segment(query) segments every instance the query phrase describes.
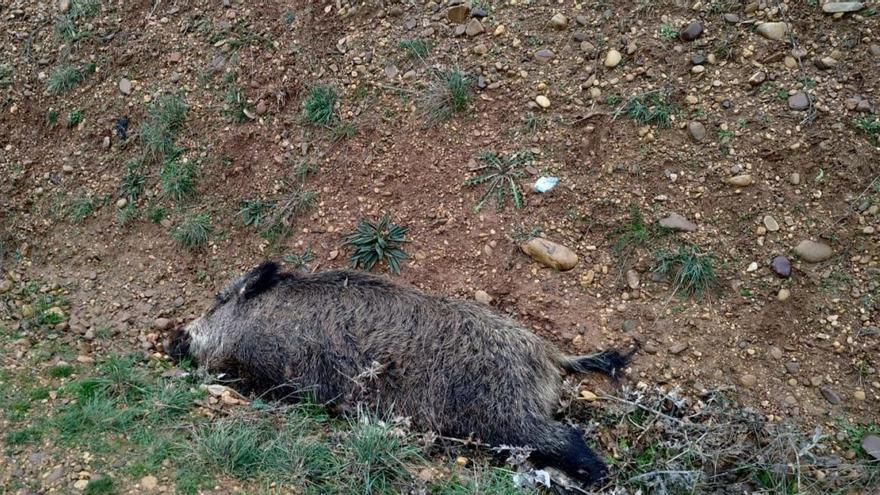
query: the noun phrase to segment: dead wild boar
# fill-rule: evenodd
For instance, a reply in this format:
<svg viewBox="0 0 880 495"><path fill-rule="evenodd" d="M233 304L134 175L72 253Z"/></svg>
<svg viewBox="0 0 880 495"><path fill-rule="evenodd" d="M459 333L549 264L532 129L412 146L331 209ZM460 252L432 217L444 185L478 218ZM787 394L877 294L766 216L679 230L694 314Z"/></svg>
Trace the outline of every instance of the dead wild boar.
<svg viewBox="0 0 880 495"><path fill-rule="evenodd" d="M267 261L229 284L217 296L212 306L205 314L165 340L166 351L174 360L188 358L209 370L233 377L241 391L294 400L306 393L317 402L346 411L362 401L388 413L410 417L416 428L458 438L473 437L487 444L531 447L530 459L537 467L553 466L588 484L604 478L606 466L588 447L580 431L553 418L561 391L561 373L600 372L614 377L632 355L610 350L589 356L571 357L510 319L494 313L488 305L433 296L362 272L334 271L313 274L280 272L277 264Z"/></svg>

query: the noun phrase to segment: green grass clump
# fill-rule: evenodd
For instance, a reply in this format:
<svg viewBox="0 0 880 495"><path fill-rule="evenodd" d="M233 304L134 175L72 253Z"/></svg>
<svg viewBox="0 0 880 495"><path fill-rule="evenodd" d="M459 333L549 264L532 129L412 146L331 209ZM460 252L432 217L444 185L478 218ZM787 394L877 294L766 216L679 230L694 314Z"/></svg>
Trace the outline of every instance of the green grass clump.
<svg viewBox="0 0 880 495"><path fill-rule="evenodd" d="M42 439L45 434L44 429L39 426L30 426L19 429L10 429L6 435L5 440L6 445L11 447L37 443Z"/></svg>
<svg viewBox="0 0 880 495"><path fill-rule="evenodd" d="M126 199L130 202L135 201L141 194L145 188L146 180L146 176L141 170L143 164L141 160L130 160L125 163L125 172L118 189L119 196Z"/></svg>
<svg viewBox="0 0 880 495"><path fill-rule="evenodd" d="M66 209L67 217L75 223L80 223L88 217L92 215L95 209L94 199L86 195L80 195L73 199Z"/></svg>
<svg viewBox="0 0 880 495"><path fill-rule="evenodd" d="M291 269L296 270L305 269L307 265L315 260L315 257L310 248L306 248L302 254L285 254L282 258L283 261L291 267Z"/></svg>
<svg viewBox="0 0 880 495"><path fill-rule="evenodd" d="M74 366L67 364L60 364L58 365L54 365L48 369L47 373L50 377L55 378L66 378L72 375L75 371Z"/></svg>
<svg viewBox="0 0 880 495"><path fill-rule="evenodd" d="M304 113L306 121L312 124L327 126L331 124L336 117L334 108L338 98L337 92L332 86L326 85L316 85L311 87L303 103Z"/></svg>
<svg viewBox="0 0 880 495"><path fill-rule="evenodd" d="M257 199L243 201L240 206L239 213L244 224L258 229L261 236L274 243L288 235L293 227L298 217L313 206L317 193L313 191L308 191L297 189L287 195L279 201L265 201Z"/></svg>
<svg viewBox="0 0 880 495"><path fill-rule="evenodd" d="M184 122L188 111L186 103L181 96L175 94L167 93L159 97L148 107L146 120L142 125L138 136L147 148L148 152L154 159L161 160L176 157L180 152L175 144L176 137Z"/></svg>
<svg viewBox="0 0 880 495"><path fill-rule="evenodd" d="M465 180L465 186L472 186L489 183L486 190L475 204L475 210L479 212L488 201L494 199L497 210L501 211L505 204L505 197L509 196L515 208L519 209L524 206L523 193L516 180L525 176L523 168L532 163L534 156L529 152L519 152L504 158L493 152L484 152L478 158L484 163L473 171L481 175Z"/></svg>
<svg viewBox="0 0 880 495"><path fill-rule="evenodd" d="M854 125L862 132L867 135L872 144L876 145L880 145L880 119L875 116L866 117L868 116L859 118L854 121Z"/></svg>
<svg viewBox="0 0 880 495"><path fill-rule="evenodd" d="M407 254L401 249L405 239L407 228L392 223L390 217L386 213L376 222L371 222L363 218L359 219L356 230L347 237L345 243L356 249L349 259L353 267L360 267L369 272L378 262L384 260L393 273L400 273L400 262L407 258Z"/></svg>
<svg viewBox="0 0 880 495"><path fill-rule="evenodd" d="M114 480L110 477L105 475L98 478L90 480L83 491L83 495L100 495L111 494L115 492L115 485Z"/></svg>
<svg viewBox="0 0 880 495"><path fill-rule="evenodd" d="M352 138L356 135L357 131L355 126L350 122L339 121L333 128L332 131L332 135L334 140L344 139L348 139Z"/></svg>
<svg viewBox="0 0 880 495"><path fill-rule="evenodd" d="M83 121L84 115L83 111L80 109L74 109L68 113L67 118L67 122L66 124L68 128L72 128L76 127Z"/></svg>
<svg viewBox="0 0 880 495"><path fill-rule="evenodd" d="M83 74L79 69L70 65L64 64L55 68L49 76L46 85L48 91L53 94L58 94L68 92L75 88L83 80Z"/></svg>
<svg viewBox="0 0 880 495"><path fill-rule="evenodd" d="M445 120L455 114L464 112L468 107L472 94L472 88L473 82L472 78L457 68L446 70L436 71L426 89L420 96L420 104L429 121L435 122Z"/></svg>
<svg viewBox="0 0 880 495"><path fill-rule="evenodd" d="M673 25L665 24L661 25L657 32L658 37L666 41L672 41L678 38L678 30Z"/></svg>
<svg viewBox="0 0 880 495"><path fill-rule="evenodd" d="M234 74L229 74L226 79L228 83L224 98L224 106L222 111L222 115L236 123L244 123L250 120L248 113L250 109L243 91L240 87L235 84L235 78Z"/></svg>
<svg viewBox="0 0 880 495"><path fill-rule="evenodd" d="M654 229L646 223L642 214L637 205L634 204L629 207L629 219L628 223L612 232L611 236L616 237L613 249L616 253L628 251L647 244L655 235Z"/></svg>
<svg viewBox="0 0 880 495"><path fill-rule="evenodd" d="M396 488L400 482L409 480L411 476L408 469L413 465L422 461L420 450L410 437L396 434L393 430L393 423L362 418L349 422L349 432L342 444L345 462L342 466L342 471L349 480L347 493L378 494L395 494L400 492Z"/></svg>
<svg viewBox="0 0 880 495"><path fill-rule="evenodd" d="M193 248L201 246L208 242L212 229L210 222L210 216L207 212L195 215L190 215L186 216L179 226L171 233L172 238L180 245L187 248Z"/></svg>
<svg viewBox="0 0 880 495"><path fill-rule="evenodd" d="M668 127L672 124L670 118L675 112L675 108L669 98L665 93L655 91L634 96L629 98L622 107L618 108L613 114L613 118L623 115L628 117L642 124L657 124L663 127Z"/></svg>
<svg viewBox="0 0 880 495"><path fill-rule="evenodd" d="M265 201L257 199L242 201L240 205L239 214L244 225L254 227L258 227L265 221L267 214L274 208L275 203L271 201Z"/></svg>
<svg viewBox="0 0 880 495"><path fill-rule="evenodd" d="M403 49L407 53L409 57L420 60L424 60L427 56L430 50L430 46L427 41L420 39L414 39L410 40L404 40L399 43L399 48Z"/></svg>
<svg viewBox="0 0 880 495"><path fill-rule="evenodd" d="M13 70L10 65L6 64L0 64L0 88L5 88L11 85L12 83Z"/></svg>
<svg viewBox="0 0 880 495"><path fill-rule="evenodd" d="M159 180L162 195L179 203L184 201L195 195L195 177L196 169L193 163L174 159L170 159L165 161L160 171Z"/></svg>
<svg viewBox="0 0 880 495"><path fill-rule="evenodd" d="M690 245L686 246L679 246L676 251L662 250L655 254L655 265L654 272L662 274L672 274L672 281L675 292L684 297L700 297L715 285L716 277L713 266L713 257L711 253L705 253L697 246Z"/></svg>
<svg viewBox="0 0 880 495"><path fill-rule="evenodd" d="M167 208L158 205L154 203L148 205L146 212L146 218L153 223L160 223L167 215Z"/></svg>
<svg viewBox="0 0 880 495"><path fill-rule="evenodd" d="M124 226L134 221L139 217L140 213L135 203L129 202L123 207L117 210L117 221L120 226Z"/></svg>
<svg viewBox="0 0 880 495"><path fill-rule="evenodd" d="M464 475L460 472L454 472L458 468L452 467L453 474L439 481L429 484L428 493L443 495L470 495L474 494L489 495L529 495L535 492L522 488L518 488L513 481L513 472L501 468L491 467L477 467Z"/></svg>

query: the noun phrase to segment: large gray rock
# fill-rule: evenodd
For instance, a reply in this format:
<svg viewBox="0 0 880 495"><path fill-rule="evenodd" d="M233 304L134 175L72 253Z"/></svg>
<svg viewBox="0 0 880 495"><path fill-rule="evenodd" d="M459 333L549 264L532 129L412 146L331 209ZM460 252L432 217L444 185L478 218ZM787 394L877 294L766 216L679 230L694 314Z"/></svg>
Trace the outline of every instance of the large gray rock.
<svg viewBox="0 0 880 495"><path fill-rule="evenodd" d="M788 30L786 23L782 22L767 22L758 26L757 29L758 34L768 39L779 41L785 40Z"/></svg>
<svg viewBox="0 0 880 495"><path fill-rule="evenodd" d="M662 227L674 230L688 232L694 232L697 228L696 224L688 220L684 217L676 213L673 213L659 221L659 225Z"/></svg>
<svg viewBox="0 0 880 495"><path fill-rule="evenodd" d="M804 240L797 245L794 249L794 252L802 259L808 262L817 263L829 259L833 254L832 248L824 243L808 240Z"/></svg>
<svg viewBox="0 0 880 495"><path fill-rule="evenodd" d="M858 11L864 8L864 4L862 2L842 1L826 1L822 7L823 12L828 13L845 13Z"/></svg>

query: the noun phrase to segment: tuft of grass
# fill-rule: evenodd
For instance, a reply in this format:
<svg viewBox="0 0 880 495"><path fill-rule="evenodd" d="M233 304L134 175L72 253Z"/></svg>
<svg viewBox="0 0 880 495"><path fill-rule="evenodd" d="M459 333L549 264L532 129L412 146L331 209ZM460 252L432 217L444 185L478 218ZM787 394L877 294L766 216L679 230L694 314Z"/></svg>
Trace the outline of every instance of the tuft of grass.
<svg viewBox="0 0 880 495"><path fill-rule="evenodd" d="M423 61L427 56L430 50L430 45L427 41L420 39L413 39L411 40L404 40L399 43L399 47L406 52L409 57L415 59Z"/></svg>
<svg viewBox="0 0 880 495"><path fill-rule="evenodd" d="M194 164L190 162L179 161L175 158L165 161L160 171L159 178L160 187L163 195L179 203L194 196L195 192L195 176L196 170Z"/></svg>
<svg viewBox="0 0 880 495"><path fill-rule="evenodd" d="M855 119L854 124L860 131L867 135L871 143L876 146L880 146L880 119L876 116L867 116Z"/></svg>
<svg viewBox="0 0 880 495"><path fill-rule="evenodd" d="M305 120L311 124L327 126L331 124L336 118L334 108L336 104L338 97L336 90L332 86L326 85L314 85L309 91L303 103Z"/></svg>
<svg viewBox="0 0 880 495"><path fill-rule="evenodd" d="M480 174L465 181L465 186L472 186L484 184L488 184L485 191L475 204L475 211L480 211L490 199L495 199L496 209L500 211L504 208L506 195L510 197L515 208L519 209L524 206L523 193L516 180L524 177L525 173L522 169L533 161L534 157L530 152L519 152L504 158L493 152L488 151L480 154L479 159L484 164L471 171Z"/></svg>
<svg viewBox="0 0 880 495"><path fill-rule="evenodd" d="M113 479L106 475L104 475L98 478L90 480L83 491L83 495L102 495L115 493L115 484Z"/></svg>
<svg viewBox="0 0 880 495"><path fill-rule="evenodd" d="M435 71L429 84L419 98L421 106L429 121L436 122L448 119L455 114L464 112L468 107L472 94L473 81L471 77L457 68Z"/></svg>
<svg viewBox="0 0 880 495"><path fill-rule="evenodd" d="M281 20L284 25L288 26L292 25L296 18L295 11L291 9L286 9L282 15Z"/></svg>
<svg viewBox="0 0 880 495"><path fill-rule="evenodd" d="M452 467L453 474L439 481L434 482L429 485L428 493L440 495L470 495L474 494L489 495L529 495L537 492L515 486L513 479L514 473L505 469L494 467L475 468L464 474L460 471L456 472L457 467Z"/></svg>
<svg viewBox="0 0 880 495"><path fill-rule="evenodd" d="M626 225L615 230L611 235L616 238L613 248L614 252L619 253L632 250L645 245L655 236L655 232L650 226L646 224L643 216L637 205L633 204L629 208L629 221Z"/></svg>
<svg viewBox="0 0 880 495"><path fill-rule="evenodd" d="M134 202L140 196L144 189L146 181L146 176L141 170L143 163L141 160L134 159L125 162L125 172L118 189L119 197L125 198L130 202Z"/></svg>
<svg viewBox="0 0 880 495"><path fill-rule="evenodd" d="M528 112L523 116L522 123L522 127L523 133L531 133L538 129L544 123L544 119L532 112Z"/></svg>
<svg viewBox="0 0 880 495"><path fill-rule="evenodd" d="M9 87L12 83L13 70L10 65L6 64L0 64L0 88L4 88Z"/></svg>
<svg viewBox="0 0 880 495"><path fill-rule="evenodd" d="M207 212L195 215L190 215L186 216L178 227L172 231L171 236L181 247L194 248L204 245L208 242L212 229L210 222L210 216Z"/></svg>
<svg viewBox="0 0 880 495"><path fill-rule="evenodd" d="M268 213L274 208L275 204L274 202L256 199L254 200L246 200L241 202L239 212L239 213L245 226L259 227L260 225L265 219Z"/></svg>
<svg viewBox="0 0 880 495"><path fill-rule="evenodd" d="M167 208L159 206L155 204L149 204L146 211L146 215L147 219L153 223L160 223L167 215Z"/></svg>
<svg viewBox="0 0 880 495"><path fill-rule="evenodd" d="M57 365L54 365L48 369L47 373L50 377L55 378L65 378L69 377L73 374L75 370L73 366L68 364L61 364Z"/></svg>
<svg viewBox="0 0 880 495"><path fill-rule="evenodd" d="M49 109L45 115L45 119L46 125L51 127L56 125L58 120L59 115L57 111L53 109Z"/></svg>
<svg viewBox="0 0 880 495"><path fill-rule="evenodd" d="M307 265L315 260L315 257L310 248L306 248L302 254L285 254L282 258L283 261L289 265L294 270L305 269Z"/></svg>
<svg viewBox="0 0 880 495"><path fill-rule="evenodd" d="M29 426L21 429L10 429L5 437L5 441L6 445L11 447L37 443L44 437L45 433L44 429L39 426Z"/></svg>
<svg viewBox="0 0 880 495"><path fill-rule="evenodd" d="M227 78L228 84L224 98L224 106L222 111L222 115L236 123L244 123L249 121L248 113L250 109L242 89L235 84L235 75L229 74Z"/></svg>
<svg viewBox="0 0 880 495"><path fill-rule="evenodd" d="M53 94L58 94L68 92L75 88L83 80L83 74L79 69L70 65L64 64L55 68L49 76L47 80L47 90Z"/></svg>
<svg viewBox="0 0 880 495"><path fill-rule="evenodd" d="M129 201L124 207L120 208L117 212L117 221L120 226L124 226L138 219L140 213L135 203Z"/></svg>
<svg viewBox="0 0 880 495"><path fill-rule="evenodd" d="M183 98L177 94L165 93L159 97L148 107L146 119L139 132L139 137L146 147L150 155L157 160L166 160L177 156L179 151L175 144L175 139L185 120L188 108Z"/></svg>
<svg viewBox="0 0 880 495"><path fill-rule="evenodd" d="M370 271L378 262L384 260L392 272L398 274L401 270L400 262L407 258L407 254L402 249L402 245L406 242L405 237L408 228L392 223L389 215L385 214L376 222L372 222L363 218L359 219L356 230L346 238L345 244L353 246L355 250L348 260L355 267L360 267L366 271Z"/></svg>
<svg viewBox="0 0 880 495"><path fill-rule="evenodd" d="M678 29L671 25L667 24L662 24L657 31L658 37L666 41L672 41L678 39Z"/></svg>
<svg viewBox="0 0 880 495"><path fill-rule="evenodd" d="M641 94L631 97L619 108L613 114L613 119L623 115L642 124L657 124L663 127L668 127L672 124L670 117L675 113L675 109L668 96L664 93L656 91Z"/></svg>
<svg viewBox="0 0 880 495"><path fill-rule="evenodd" d="M83 120L84 115L82 109L75 109L70 111L67 116L67 120L66 124L68 128L73 128L78 126Z"/></svg>
<svg viewBox="0 0 880 495"><path fill-rule="evenodd" d="M313 207L315 198L318 194L313 191L306 191L301 189L297 189L287 195L273 206L271 212L267 212L259 222L262 227L260 235L273 243L286 237L290 232L299 216Z"/></svg>
<svg viewBox="0 0 880 495"><path fill-rule="evenodd" d="M350 122L344 121L340 121L333 127L332 132L333 140L348 139L352 138L357 134L356 127Z"/></svg>
<svg viewBox="0 0 880 495"><path fill-rule="evenodd" d="M676 251L662 250L655 254L655 265L654 272L662 274L672 274L674 291L684 297L699 297L712 288L716 281L716 277L713 266L713 254L703 252L699 247L692 245L684 245L678 247Z"/></svg>
<svg viewBox="0 0 880 495"><path fill-rule="evenodd" d="M79 223L88 217L91 216L95 208L94 200L90 197L85 195L80 195L73 199L66 209L67 217L75 223Z"/></svg>
<svg viewBox="0 0 880 495"><path fill-rule="evenodd" d="M398 487L411 479L410 467L422 461L420 450L408 436L401 435L393 423L367 418L361 418L357 421L349 421L350 432L344 440L342 447L347 462L341 468L349 480L347 493L378 494L393 494L400 493Z"/></svg>

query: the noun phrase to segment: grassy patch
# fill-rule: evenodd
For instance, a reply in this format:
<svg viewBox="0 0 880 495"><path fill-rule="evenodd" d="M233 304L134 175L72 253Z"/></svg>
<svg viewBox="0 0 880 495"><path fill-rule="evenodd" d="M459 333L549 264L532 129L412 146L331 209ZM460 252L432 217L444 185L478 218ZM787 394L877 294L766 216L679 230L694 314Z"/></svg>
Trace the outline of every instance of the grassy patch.
<svg viewBox="0 0 880 495"><path fill-rule="evenodd" d="M334 140L345 139L349 139L354 137L357 133L356 128L351 122L344 121L340 121L333 127L332 132L332 136Z"/></svg>
<svg viewBox="0 0 880 495"><path fill-rule="evenodd" d="M407 227L397 225L391 222L390 218L386 213L375 223L362 218L358 222L357 229L346 238L346 245L354 246L355 252L348 258L353 267L362 267L365 271L370 271L379 261L384 261L393 273L400 273L400 262L407 258L407 254L402 249L402 245L406 242L405 237Z"/></svg>
<svg viewBox="0 0 880 495"><path fill-rule="evenodd" d="M83 75L79 68L64 64L55 68L49 76L46 85L48 91L53 94L58 94L68 92L75 88L83 79Z"/></svg>
<svg viewBox="0 0 880 495"><path fill-rule="evenodd" d="M666 41L672 41L678 39L678 29L673 26L668 24L665 24L660 26L657 32L658 37Z"/></svg>
<svg viewBox="0 0 880 495"><path fill-rule="evenodd" d="M4 88L9 87L12 83L13 70L10 65L6 64L0 64L0 88Z"/></svg>
<svg viewBox="0 0 880 495"><path fill-rule="evenodd" d="M250 120L248 114L251 110L244 95L243 91L235 82L235 77L233 73L226 76L227 83L227 87L224 98L224 105L221 113L225 117L236 123L244 123Z"/></svg>
<svg viewBox="0 0 880 495"><path fill-rule="evenodd" d="M289 265L292 270L298 270L305 269L307 265L315 260L315 257L311 249L307 248L300 254L286 254L281 258L285 263Z"/></svg>
<svg viewBox="0 0 880 495"><path fill-rule="evenodd" d="M872 144L876 146L880 146L880 119L875 116L867 116L859 118L854 121L856 128L866 135Z"/></svg>
<svg viewBox="0 0 880 495"><path fill-rule="evenodd" d="M66 211L66 216L75 223L79 223L81 222L94 213L95 205L93 198L86 195L79 195L70 202L65 209Z"/></svg>
<svg viewBox="0 0 880 495"><path fill-rule="evenodd" d="M67 364L61 364L57 365L54 365L48 369L47 373L50 377L55 378L66 378L71 376L75 372L75 368L71 365Z"/></svg>
<svg viewBox="0 0 880 495"><path fill-rule="evenodd" d="M399 47L411 58L419 60L424 60L427 56L430 50L430 45L427 41L420 39L414 39L410 40L404 40L399 43Z"/></svg>
<svg viewBox="0 0 880 495"><path fill-rule="evenodd" d="M617 254L626 251L631 251L639 247L646 245L655 235L655 231L651 226L646 223L642 214L637 205L634 204L629 206L629 218L628 223L612 232L611 236L616 238L613 249Z"/></svg>
<svg viewBox="0 0 880 495"><path fill-rule="evenodd" d="M432 78L427 87L421 94L419 98L421 107L428 120L435 122L445 120L458 113L462 113L467 109L472 96L472 88L473 82L472 78L457 68L433 72Z"/></svg>
<svg viewBox="0 0 880 495"><path fill-rule="evenodd" d="M395 494L400 492L395 489L397 483L410 480L409 467L422 460L420 450L410 438L397 432L394 423L359 417L359 421L349 421L349 432L342 444L343 454L346 461L342 466L342 470L349 479L347 493L378 494Z"/></svg>
<svg viewBox="0 0 880 495"><path fill-rule="evenodd" d="M670 118L675 112L675 108L668 96L664 93L659 91L653 91L628 98L624 104L613 113L613 119L623 115L642 124L657 124L663 127L668 127L672 124Z"/></svg>
<svg viewBox="0 0 880 495"><path fill-rule="evenodd" d="M147 205L146 214L147 219L153 223L160 223L167 215L167 208L158 205L154 203Z"/></svg>
<svg viewBox="0 0 880 495"><path fill-rule="evenodd" d="M256 199L243 201L240 206L239 214L244 224L258 229L261 236L273 242L280 240L288 235L299 217L313 206L317 193L313 191L307 191L300 189L296 189L278 201L267 201Z"/></svg>
<svg viewBox="0 0 880 495"><path fill-rule="evenodd" d="M176 229L172 231L171 236L181 247L192 248L199 247L207 243L212 232L210 215L207 212L193 215L187 215Z"/></svg>
<svg viewBox="0 0 880 495"><path fill-rule="evenodd" d="M713 257L711 253L704 252L697 246L689 245L687 246L679 246L676 251L662 250L655 254L655 265L654 272L671 275L675 292L685 297L700 297L715 285L716 277L713 266Z"/></svg>
<svg viewBox="0 0 880 495"><path fill-rule="evenodd" d="M119 196L126 199L130 202L136 201L145 188L146 180L146 176L141 170L144 162L135 159L127 161L124 166L125 170L124 174L119 186L118 191Z"/></svg>
<svg viewBox="0 0 880 495"><path fill-rule="evenodd" d="M508 195L516 209L524 207L523 193L516 180L525 176L524 167L532 163L533 155L529 152L520 152L503 158L493 152L484 152L478 158L484 163L473 170L479 175L465 180L465 186L471 186L487 184L486 190L476 203L474 209L479 212L489 200L494 200L498 211L503 210L505 203L505 199Z"/></svg>
<svg viewBox="0 0 880 495"><path fill-rule="evenodd" d="M95 479L90 480L83 491L83 495L100 495L111 494L115 492L115 485L114 480L110 477L105 475Z"/></svg>
<svg viewBox="0 0 880 495"><path fill-rule="evenodd" d="M532 112L528 112L523 116L521 129L523 133L529 134L535 131L544 124L544 119Z"/></svg>
<svg viewBox="0 0 880 495"><path fill-rule="evenodd" d="M68 128L74 128L78 126L83 120L84 116L83 110L79 109L74 109L69 112L67 116L66 124Z"/></svg>
<svg viewBox="0 0 880 495"><path fill-rule="evenodd" d="M310 88L303 104L305 120L311 124L327 126L331 124L335 118L335 107L338 97L336 90L332 86L326 85L316 85Z"/></svg>
<svg viewBox="0 0 880 495"><path fill-rule="evenodd" d="M166 93L157 98L148 108L146 119L139 130L139 137L146 147L149 154L156 160L162 160L175 157L180 153L175 144L176 137L185 120L188 108L182 97L176 94Z"/></svg>
<svg viewBox="0 0 880 495"><path fill-rule="evenodd" d="M40 426L30 426L22 428L9 430L5 437L5 442L7 446L12 447L30 444L36 444L44 437L45 433L44 429Z"/></svg>
<svg viewBox="0 0 880 495"><path fill-rule="evenodd" d="M138 219L140 215L140 213L135 203L129 202L123 207L118 209L117 214L117 222L120 226L124 226Z"/></svg>
<svg viewBox="0 0 880 495"><path fill-rule="evenodd" d="M195 178L196 168L194 163L174 158L165 161L163 164L159 174L159 183L163 196L179 203L191 198L195 195Z"/></svg>

